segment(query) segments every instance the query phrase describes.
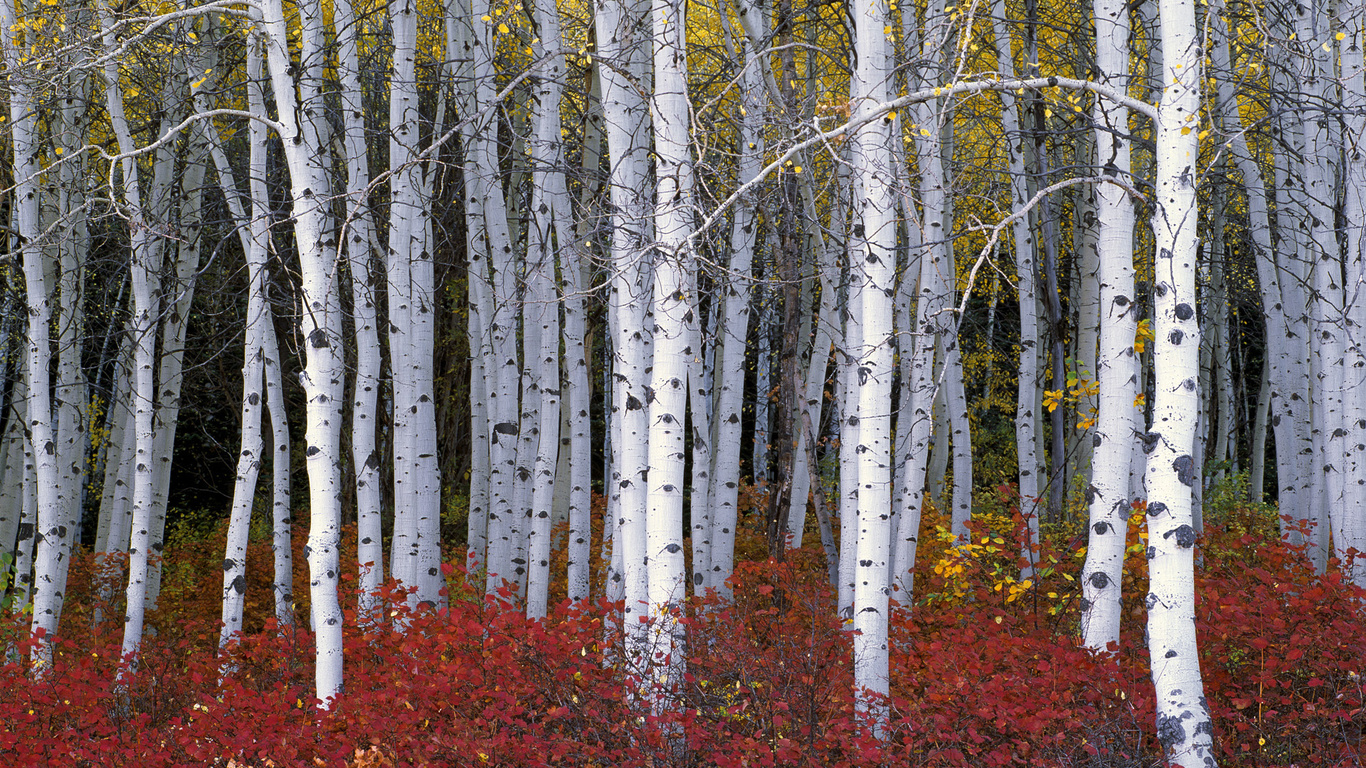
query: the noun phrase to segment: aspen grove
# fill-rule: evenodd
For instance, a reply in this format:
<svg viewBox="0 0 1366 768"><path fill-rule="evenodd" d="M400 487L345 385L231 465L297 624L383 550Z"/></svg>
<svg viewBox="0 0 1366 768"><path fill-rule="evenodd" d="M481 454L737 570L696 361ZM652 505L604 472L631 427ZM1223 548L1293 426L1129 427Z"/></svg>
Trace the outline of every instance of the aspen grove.
<svg viewBox="0 0 1366 768"><path fill-rule="evenodd" d="M1366 756L1366 330L1366 3L1220 0L839 0L165 0L14 0L0 3L5 254L0 261L0 677L0 765L1359 765Z"/></svg>

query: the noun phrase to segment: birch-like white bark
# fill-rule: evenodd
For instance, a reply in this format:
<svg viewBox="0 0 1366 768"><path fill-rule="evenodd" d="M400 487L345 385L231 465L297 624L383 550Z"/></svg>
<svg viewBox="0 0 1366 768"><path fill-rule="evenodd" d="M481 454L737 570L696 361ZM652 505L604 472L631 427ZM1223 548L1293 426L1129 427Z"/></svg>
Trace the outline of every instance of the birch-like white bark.
<svg viewBox="0 0 1366 768"><path fill-rule="evenodd" d="M1219 123L1231 142L1230 156L1243 180L1251 224L1248 230L1254 249L1265 324L1267 383L1271 409L1276 414L1273 423L1280 508L1287 514L1301 514L1300 481L1309 468L1302 464L1301 434L1307 421L1308 395L1306 375L1308 339L1301 335L1302 323L1290 314L1298 304L1300 313L1306 307L1294 276L1287 273L1284 281L1279 267L1269 200L1261 166L1250 152L1232 79L1224 78L1219 81L1216 91ZM1224 4L1216 0L1208 16L1211 27L1210 55L1213 71L1230 72L1231 57ZM1272 154L1279 173L1284 171L1285 158ZM1288 208L1281 206L1282 215L1288 215ZM1254 485L1254 493L1259 492L1260 486Z"/></svg>
<svg viewBox="0 0 1366 768"><path fill-rule="evenodd" d="M418 4L410 0L389 4L389 18L395 44L390 82L390 214L387 275L389 297L390 369L393 380L394 431L395 531L393 546L393 574L404 586L414 588L415 604L439 605L443 580L440 570L440 494L433 399L434 267L425 239L428 211L422 165L418 161L420 135L416 62Z"/></svg>
<svg viewBox="0 0 1366 768"><path fill-rule="evenodd" d="M5 405L3 441L3 459L0 463L3 473L3 481L0 485L0 554L13 554L22 516L24 464L24 438L21 426L25 404L20 403L22 393L22 381L16 378L9 399Z"/></svg>
<svg viewBox="0 0 1366 768"><path fill-rule="evenodd" d="M647 196L648 108L636 86L646 71L645 9L638 0L602 0L594 6L599 61L609 63L598 68L602 86L602 103L611 172L609 194L613 210L609 257L613 275L609 289L609 311L612 315L613 355L612 418L617 430L613 436L613 469L609 482L615 501L615 524L612 554L614 564L620 552L620 564L613 570L621 576L627 664L643 663L648 652L643 622L648 604L646 565L646 481L649 425L645 390L647 361L645 311L653 291L644 278L643 264L648 233L649 201Z"/></svg>
<svg viewBox="0 0 1366 768"><path fill-rule="evenodd" d="M122 203L132 231L131 282L133 300L130 333L133 340L133 387L135 448L132 488L133 517L129 549L129 572L126 615L121 653L127 666L120 670L136 669L150 589L150 550L153 545L156 441L154 431L155 392L154 388L155 334L160 307L156 276L159 269L160 252L155 243L156 235L142 199L140 174L136 163L131 157L122 161ZM121 153L130 154L135 147L124 109L118 62L112 57L103 68L106 110ZM100 13L104 47L109 50L115 47L114 20L106 7ZM170 126L163 120L162 137Z"/></svg>
<svg viewBox="0 0 1366 768"><path fill-rule="evenodd" d="M852 166L859 179L853 212L851 259L855 266L851 278L861 291L861 344L849 350L857 357L856 381L857 403L857 530L853 598L855 706L875 736L881 737L890 715L885 698L889 690L888 624L891 497L892 493L891 396L896 369L892 355L893 303L896 287L897 208L892 188L896 175L891 144L891 116L865 124L854 136ZM851 82L851 107L856 115L887 99L892 71L889 40L885 30L891 15L887 4L881 0L853 8L856 65Z"/></svg>
<svg viewBox="0 0 1366 768"><path fill-rule="evenodd" d="M493 358L490 333L486 323L493 313L490 287L488 283L488 245L482 226L484 215L482 188L471 163L467 161L464 187L461 191L466 217L467 284L469 299L466 335L471 355L471 470L467 527L466 577L473 583L485 576L489 550L493 471L491 461L493 414L490 404ZM475 85L473 17L465 15L460 4L448 3L445 17L447 58L456 64L456 109L458 114L471 114L476 110L477 96ZM461 143L468 159L478 139L476 121L464 120L460 128Z"/></svg>
<svg viewBox="0 0 1366 768"><path fill-rule="evenodd" d="M845 201L840 194L832 203L830 216L832 236L824 241L813 237L812 241L818 244L820 259L819 265L820 305L799 411L804 414L799 425L799 442L794 462L792 485L793 501L789 515L788 534L790 546L800 548L803 543L808 495L815 491L815 504L824 504L824 488L814 488L820 477L820 467L813 463L818 435L812 431L820 428L833 339L839 328L836 306L839 277L839 249L843 249L845 224ZM818 221L814 197L804 195L807 221ZM827 564L835 567L831 587L838 589L838 554ZM828 516L828 510L818 510L818 517Z"/></svg>
<svg viewBox="0 0 1366 768"><path fill-rule="evenodd" d="M179 182L179 227L171 285L162 285L163 316L160 323L161 345L157 378L157 399L155 415L156 446L152 550L160 556L163 549L168 499L184 375L185 343L201 258L202 198L208 158L208 140L202 123L189 128L182 151L183 161ZM162 567L159 556L149 578L149 603L155 607L160 591Z"/></svg>
<svg viewBox="0 0 1366 768"><path fill-rule="evenodd" d="M0 11L0 44L6 64L10 110L9 121L12 146L13 214L25 283L28 316L27 351L28 430L35 495L37 531L42 534L35 549L34 565L32 630L42 636L30 655L39 675L51 664L51 637L55 637L65 590L64 576L70 541L59 491L49 367L52 354L49 326L52 310L40 239L38 167L39 148L35 90L24 63L23 37L12 6L4 4ZM27 576L27 565L19 574Z"/></svg>
<svg viewBox="0 0 1366 768"><path fill-rule="evenodd" d="M1014 219L1011 226L1011 241L1016 269L1016 286L1019 299L1020 329L1015 426L1019 507L1027 535L1021 543L1021 558L1028 564L1021 568L1021 580L1032 578L1037 564L1039 544L1039 510L1040 492L1037 468L1038 412L1034 401L1038 378L1038 325L1035 280L1035 247L1030 225L1031 217L1027 214ZM1001 91L1002 106L1001 119L1006 145L1012 214L1030 199L1025 159L1026 142L1020 130L1023 101L1010 91ZM1016 73L1008 24L996 26L996 39L1000 72L1007 75ZM1005 5L998 1L996 16L1005 20Z"/></svg>
<svg viewBox="0 0 1366 768"><path fill-rule="evenodd" d="M1082 573L1081 631L1084 645L1098 652L1119 641L1121 613L1121 580L1128 526L1130 469L1139 414L1135 403L1140 390L1134 344L1139 311L1134 292L1133 248L1135 209L1128 192L1116 185L1103 183L1095 188L1100 319L1098 356L1095 371L1098 388L1096 425L1094 429L1091 481L1086 490L1089 529L1086 557ZM1129 72L1129 18L1126 4L1112 0L1097 0L1093 10L1099 75L1106 82L1126 83ZM1098 163L1103 175L1128 183L1130 173L1129 111L1122 106L1098 97L1093 108Z"/></svg>
<svg viewBox="0 0 1366 768"><path fill-rule="evenodd" d="M338 49L337 60L342 122L341 144L346 170L346 217L341 239L351 277L352 318L356 342L356 370L352 393L351 428L351 457L354 470L357 510L358 607L362 623L377 621L385 570L381 524L383 493L380 465L382 459L376 445L377 411L381 366L378 325L378 291L374 246L375 238L373 213L369 204L370 171L366 135L364 91L361 80L358 36L359 26L351 0L337 0L335 7Z"/></svg>
<svg viewBox="0 0 1366 768"><path fill-rule="evenodd" d="M1345 565L1347 577L1359 586L1366 586L1366 496L1361 481L1366 472L1366 428L1361 421L1366 410L1366 395L1363 391L1366 352L1360 335L1366 326L1366 58L1362 55L1366 37L1365 7L1359 3L1341 3L1338 9L1337 25L1343 36L1337 43L1345 118L1342 174L1345 259L1345 313L1349 344L1345 382L1349 455L1347 499L1338 533L1336 554Z"/></svg>
<svg viewBox="0 0 1366 768"><path fill-rule="evenodd" d="M1198 176L1198 127L1203 61L1192 0L1160 0L1160 16L1163 53L1162 95L1156 127L1157 166L1153 228L1156 250L1154 292L1154 345L1156 381L1153 421L1146 439L1149 451L1146 474L1150 585L1147 597L1149 650L1157 705L1157 735L1168 761L1183 768L1214 765L1212 726L1201 679L1195 627L1193 554L1196 536L1191 517L1192 492L1201 475L1193 457L1198 399L1197 384L1200 330L1196 313L1196 185Z"/></svg>
<svg viewBox="0 0 1366 768"><path fill-rule="evenodd" d="M264 443L262 436L262 412L265 406L263 386L264 371L263 326L268 317L265 310L265 252L252 247L247 251L248 267L248 302L244 345L243 392L241 407L242 433L223 566L222 610L219 647L226 647L241 630L246 588L246 562L250 522L253 511Z"/></svg>
<svg viewBox="0 0 1366 768"><path fill-rule="evenodd" d="M321 5L312 0L299 4L301 66L292 61L282 0L266 0L260 8L266 41L266 56L291 183L296 240L301 262L300 297L301 303L300 332L305 350L305 366L301 378L307 402L306 458L310 490L310 530L307 548L310 577L310 593L316 638L315 694L325 708L342 692L342 616L337 591L339 573L341 417L344 372L335 263L336 249L328 219L330 162L322 121L323 18Z"/></svg>
<svg viewBox="0 0 1366 768"><path fill-rule="evenodd" d="M506 580L515 581L513 526L515 513L514 494L519 429L518 392L519 357L516 330L517 310L513 301L516 260L499 169L497 134L493 105L496 89L495 47L496 24L479 20L491 17L492 9L488 0L474 0L472 7L472 32L465 42L472 65L470 73L474 86L474 106L481 119L473 122L467 150L466 178L471 198L476 198L483 238L482 251L488 260L485 270L491 270L492 279L481 286L486 307L480 313L486 340L485 370L489 408L490 472L487 533L486 592L494 595ZM478 278L483 281L490 272L483 272Z"/></svg>
<svg viewBox="0 0 1366 768"><path fill-rule="evenodd" d="M839 616L847 620L853 619L858 533L857 529L860 490L858 445L861 410L858 383L858 355L863 347L863 302L864 286L853 263L857 256L852 243L849 247L849 264L845 274L847 293L844 315L844 341L838 355L839 365L839 389L837 396L840 403L839 490L840 549L839 554L839 580L837 594ZM854 178L855 189L861 191L861 178ZM857 202L850 221L857 221ZM856 191L853 200L859 199Z"/></svg>
<svg viewBox="0 0 1366 768"><path fill-rule="evenodd" d="M585 601L590 597L592 443L590 366L588 357L585 292L587 283L585 269L590 256L590 218L586 213L577 220L573 242L561 250L561 297L564 309L565 399L569 437L567 596L573 602ZM602 118L596 80L593 76L582 151L584 178L580 199L585 213L600 204L601 183L597 181L602 149ZM563 196L565 211L556 210L558 221L572 216L566 190ZM564 174L557 171L553 183L564 186ZM568 236L566 228L557 223L557 231L562 239Z"/></svg>
<svg viewBox="0 0 1366 768"><path fill-rule="evenodd" d="M13 593L14 597L11 608L16 615L21 616L30 609L33 587L35 538L38 522L36 459L30 441L24 440L23 447L22 502L20 519L15 546Z"/></svg>
<svg viewBox="0 0 1366 768"><path fill-rule="evenodd" d="M686 3L681 0L653 0L651 8L654 88L650 102L656 163L654 218L656 241L653 251L653 401L650 405L646 531L648 645L652 708L657 714L674 707L671 694L684 680L684 626L680 621L681 602L687 598L685 557L683 549L683 502L688 384L693 358L688 327L695 322L694 257L690 247L693 173L690 142L690 110L687 77Z"/></svg>
<svg viewBox="0 0 1366 768"><path fill-rule="evenodd" d="M241 407L242 433L225 550L219 648L226 647L241 630L245 600L248 537L263 456L262 417L267 400L264 388L264 342L270 317L266 287L268 200L254 202L240 190L216 126L209 124L198 127L205 132L206 150L214 162L220 187L237 228L247 264L248 300L244 339L243 392ZM213 107L209 95L216 83L217 62L211 43L215 31L212 26L200 37L204 45L191 57L187 67L196 108L204 111ZM267 149L265 127L254 119L249 125L249 182L252 187L264 186L264 178L256 179L262 173ZM260 46L252 42L249 47L247 72L259 77L261 65ZM255 93L247 98L254 114L266 116L258 85L253 82L247 87ZM259 213L259 222L250 216Z"/></svg>
<svg viewBox="0 0 1366 768"><path fill-rule="evenodd" d="M715 440L713 455L714 470L711 474L711 500L707 518L693 521L694 592L701 597L711 588L727 596L729 591L726 581L730 574L727 552L733 552L738 510L746 354L751 298L752 270L756 239L755 200L753 195L742 197L734 209L730 237L730 261L721 286L722 304L718 329L713 416ZM758 89L763 80L754 49L746 44L739 111L739 149L736 172L740 184L755 178L764 146L761 125L764 104ZM713 564L713 552L722 554Z"/></svg>
<svg viewBox="0 0 1366 768"><path fill-rule="evenodd" d="M86 420L89 395L82 364L83 355L85 266L90 245L85 196L86 155L83 151L91 113L88 107L90 91L85 51L79 48L61 62L70 69L62 77L52 128L53 143L63 159L55 175L57 211L61 218L56 249L58 305L57 326L57 377L54 388L57 434L60 495L66 504L64 513L73 549L79 548L86 483L88 430ZM68 10L71 23L87 26L90 12L83 9Z"/></svg>
<svg viewBox="0 0 1366 768"><path fill-rule="evenodd" d="M530 148L532 160L532 190L526 269L528 303L524 309L525 327L535 326L536 350L529 349L525 359L534 372L533 390L523 392L524 399L539 398L535 431L537 442L530 480L531 493L527 553L527 617L535 620L546 615L551 576L550 562L553 507L560 443L561 414L560 335L559 308L555 287L557 208L562 210L568 203L560 179L562 158L560 108L564 58L557 53L547 56L549 47L559 48L559 9L538 1L532 8L540 34L538 59L542 59L541 74L536 80L531 120L534 132ZM559 245L567 251L574 247L561 240ZM569 236L568 229L557 234Z"/></svg>
<svg viewBox="0 0 1366 768"><path fill-rule="evenodd" d="M106 456L96 541L96 572L100 605L107 605L112 599L116 583L122 579L123 567L120 558L108 558L109 554L126 554L129 541L129 506L128 483L134 447L131 428L132 412L130 401L130 386L131 338L124 334L115 362L113 392L109 400ZM102 610L97 609L94 617L97 624L104 618Z"/></svg>

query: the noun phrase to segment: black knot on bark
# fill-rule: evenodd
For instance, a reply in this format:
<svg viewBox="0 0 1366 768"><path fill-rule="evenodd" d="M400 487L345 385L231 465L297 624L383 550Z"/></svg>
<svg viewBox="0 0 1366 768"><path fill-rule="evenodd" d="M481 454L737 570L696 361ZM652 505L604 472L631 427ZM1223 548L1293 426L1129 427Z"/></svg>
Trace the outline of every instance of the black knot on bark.
<svg viewBox="0 0 1366 768"><path fill-rule="evenodd" d="M1196 534L1191 525L1184 524L1164 535L1164 539L1174 535L1178 546L1184 548L1192 548L1196 540Z"/></svg>
<svg viewBox="0 0 1366 768"><path fill-rule="evenodd" d="M1189 455L1183 455L1173 461L1173 468L1176 472L1181 483L1189 487L1193 487L1196 478L1195 467L1195 463L1193 457Z"/></svg>
<svg viewBox="0 0 1366 768"><path fill-rule="evenodd" d="M1185 741L1186 736L1183 724L1178 716L1159 714L1157 718L1157 737L1166 750L1170 751L1172 747Z"/></svg>

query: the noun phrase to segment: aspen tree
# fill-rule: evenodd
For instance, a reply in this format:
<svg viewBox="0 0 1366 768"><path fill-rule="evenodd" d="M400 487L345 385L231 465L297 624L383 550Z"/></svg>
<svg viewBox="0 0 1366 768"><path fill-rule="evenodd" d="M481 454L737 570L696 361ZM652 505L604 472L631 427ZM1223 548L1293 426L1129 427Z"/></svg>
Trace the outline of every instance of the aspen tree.
<svg viewBox="0 0 1366 768"><path fill-rule="evenodd" d="M156 193L170 201L177 196L172 190L179 187L178 233L172 270L167 270L169 279L161 284L162 304L159 326L161 347L158 360L156 402L154 414L156 439L153 496L154 502L152 551L159 555L163 552L172 463L178 428L188 327L201 259L201 240L204 178L209 160L205 127L193 124L185 133L179 184L171 177L164 186L157 185ZM149 575L149 601L154 607L160 592L162 567L160 557ZM174 155L168 153L165 174L174 175ZM172 220L169 211L161 219L168 222Z"/></svg>
<svg viewBox="0 0 1366 768"><path fill-rule="evenodd" d="M513 533L520 528L514 495L520 421L518 406L518 358L514 277L517 266L500 174L493 105L496 94L495 42L498 30L488 0L473 0L470 35L462 42L467 46L473 92L471 100L480 119L472 123L466 149L468 198L475 201L483 241L474 250L487 255L479 275L472 260L471 273L479 284L476 296L482 304L479 312L486 354L484 368L489 406L490 475L488 509L486 569L486 592L494 595L504 582L521 580L513 561L517 546Z"/></svg>
<svg viewBox="0 0 1366 768"><path fill-rule="evenodd" d="M1020 211L1030 197L1026 172L1024 135L1020 132L1021 116L1025 101L1009 90L1002 90L1002 130L1005 137L1012 213L1017 214L1011 226L1012 242L1016 272L1020 325L1015 429L1019 504L1027 533L1026 540L1021 543L1021 558L1027 563L1021 570L1021 581L1034 576L1039 550L1039 508L1040 494L1037 451L1038 415L1034 396L1039 374L1038 324L1035 279L1036 268L1035 247L1029 214ZM1004 21L995 28L999 71L1006 76L1016 75L1011 37L1007 28L1004 2L998 2L994 14Z"/></svg>
<svg viewBox="0 0 1366 768"><path fill-rule="evenodd" d="M299 4L302 67L292 61L282 0L266 0L260 8L268 66L294 204L294 231L301 262L300 298L303 308L299 330L305 346L305 366L301 378L307 401L306 453L310 491L310 527L308 549L311 600L317 648L315 675L316 698L326 707L342 691L342 615L337 593L339 575L341 412L343 388L342 345L335 266L336 250L328 215L330 183L328 178L329 156L321 112L323 48L322 7L312 0Z"/></svg>
<svg viewBox="0 0 1366 768"><path fill-rule="evenodd" d="M154 367L157 320L160 313L159 276L161 252L154 213L165 210L159 197L169 184L170 151L157 152L150 186L152 197L143 198L142 175L134 154L136 148L126 115L117 58L107 57L102 70L107 114L121 155L122 203L129 219L132 240L130 274L133 301L130 331L133 342L134 454L132 476L132 525L129 549L129 571L126 615L121 653L128 666L120 671L135 670L142 639L146 605L153 600L151 549L158 544L155 531L156 456ZM107 6L99 9L103 44L107 51L116 47L113 17ZM169 115L160 122L159 138L166 139L172 123ZM173 93L175 75L165 92Z"/></svg>
<svg viewBox="0 0 1366 768"><path fill-rule="evenodd" d="M1081 629L1084 645L1098 652L1119 641L1121 610L1121 583L1130 505L1129 476L1138 415L1135 403L1140 390L1134 346L1139 310L1134 291L1133 242L1135 211L1128 191L1116 184L1102 183L1095 188L1100 321L1099 350L1095 372L1099 388L1090 485L1085 489L1089 513L1088 543L1082 577ZM1129 76L1129 20L1127 6L1121 2L1098 0L1093 9L1097 43L1097 68L1101 82L1123 85ZM1097 160L1103 176L1127 183L1130 171L1129 110L1099 96L1093 106Z"/></svg>
<svg viewBox="0 0 1366 768"><path fill-rule="evenodd" d="M419 156L418 84L416 79L417 1L405 0L389 4L390 27L393 31L394 53L390 81L390 105L389 177L391 196L386 282L389 294L390 368L393 384L395 471L395 529L392 566L396 580L416 590L413 597L417 604L438 605L443 581L440 570L440 494L432 382L435 294L433 258L424 241L429 205L424 198L425 182Z"/></svg>
<svg viewBox="0 0 1366 768"><path fill-rule="evenodd" d="M612 277L608 301L613 342L611 419L614 425L610 509L615 509L612 548L613 572L621 576L627 663L635 665L648 662L648 642L643 621L649 601L647 569L646 490L650 426L646 391L647 347L646 307L651 303L652 281L648 279L645 244L651 240L647 179L649 120L648 106L635 86L645 74L648 49L646 8L637 0L601 0L595 4L595 26L604 123L610 167L609 194L613 212L609 254Z"/></svg>
<svg viewBox="0 0 1366 768"><path fill-rule="evenodd" d="M269 247L270 206L264 185L267 150L267 127L261 120L251 119L247 126L249 140L248 193L241 192L218 130L212 123L195 125L192 130L205 132L206 153L212 158L220 186L238 232L248 269L248 300L244 342L243 393L241 408L242 434L224 558L223 595L219 647L225 647L241 629L245 596L248 537L265 445L262 433L262 417L268 402L266 364L269 346L271 355L276 355L271 313L266 288ZM212 18L199 47L187 64L195 106L203 112L212 108L210 94L217 84L218 63L212 43L217 33ZM259 82L262 66L262 50L257 41L249 41L246 68L249 78L247 103L252 114L265 118L265 105ZM282 626L287 623L277 606L277 616ZM277 475L281 471L278 458L273 466Z"/></svg>
<svg viewBox="0 0 1366 768"><path fill-rule="evenodd" d="M1346 504L1346 466L1347 436L1344 400L1346 341L1341 257L1334 231L1335 171L1339 146L1332 130L1333 122L1315 105L1335 100L1333 46L1328 14L1315 1L1297 5L1294 26L1295 38L1304 44L1304 52L1297 63L1303 103L1297 111L1303 143L1302 184L1294 188L1293 197L1304 220L1304 252L1313 290L1310 305L1310 369L1314 378L1313 416L1314 468L1308 520L1314 525L1315 545L1310 548L1311 559L1320 572L1326 567L1328 526L1341 538L1337 527Z"/></svg>
<svg viewBox="0 0 1366 768"><path fill-rule="evenodd" d="M383 494L379 452L376 437L381 366L378 324L378 293L373 212L369 204L371 178L366 137L364 90L362 86L358 43L359 23L351 0L338 0L335 6L337 38L337 68L340 88L342 127L341 145L346 167L346 216L341 239L351 277L352 317L356 342L356 367L351 414L351 453L357 504L357 556L359 568L358 601L361 620L366 623L376 620L385 568L381 526Z"/></svg>
<svg viewBox="0 0 1366 768"><path fill-rule="evenodd" d="M865 123L854 136L852 163L859 180L853 209L852 280L861 288L861 343L848 351L857 357L856 389L858 402L857 519L853 597L854 667L858 709L873 734L882 735L889 715L885 699L889 691L888 630L891 490L892 480L891 422L892 382L896 370L892 356L892 300L896 287L896 203L892 192L895 175L891 145L891 115ZM887 99L892 66L888 36L889 8L883 0L864 1L853 7L856 65L851 82L852 114L861 118Z"/></svg>
<svg viewBox="0 0 1366 768"><path fill-rule="evenodd" d="M711 480L711 501L706 519L694 520L693 542L694 590L700 597L712 588L727 596L738 509L745 370L751 298L751 281L756 239L755 195L749 194L738 201L732 215L729 265L723 281L718 332L713 414L715 434ZM738 143L737 180L741 185L756 178L765 142L761 130L765 102L762 96L763 75L761 59L752 40L743 41ZM741 13L760 13L745 6Z"/></svg>
<svg viewBox="0 0 1366 768"><path fill-rule="evenodd" d="M1343 3L1338 9L1335 39L1338 53L1345 113L1342 177L1346 288L1346 326L1359 330L1366 325L1366 145L1366 56L1362 56L1366 38L1365 9L1361 3ZM1349 356L1345 383L1352 462L1349 466L1348 503L1341 512L1343 519L1336 531L1337 555L1346 567L1348 577L1359 586L1366 586L1366 564L1361 553L1366 552L1366 492L1361 481L1366 472L1366 429L1360 421L1366 408L1366 393L1363 389L1363 360L1366 356L1360 336L1349 334Z"/></svg>
<svg viewBox="0 0 1366 768"><path fill-rule="evenodd" d="M1242 178L1248 208L1249 230L1261 293L1267 351L1263 384L1269 399L1269 407L1278 415L1273 424L1276 448L1277 495L1281 509L1292 515L1302 514L1299 482L1308 469L1301 450L1307 418L1308 392L1308 347L1303 338L1303 318L1291 314L1294 307L1306 308L1299 282L1277 262L1283 259L1274 241L1275 230L1268 193L1261 165L1250 151L1232 78L1220 78L1215 94L1217 99L1216 122L1228 138L1231 159ZM1211 3L1209 15L1211 68L1216 72L1231 72L1231 55L1224 3ZM1280 174L1287 160L1274 152L1271 158ZM1254 494L1261 485L1253 483ZM1254 465L1259 454L1254 449Z"/></svg>
<svg viewBox="0 0 1366 768"><path fill-rule="evenodd" d="M598 172L602 149L602 116L595 72L590 68L588 94L589 103L584 122L585 135L582 147L583 182L580 191L580 215L577 220L572 245L561 249L561 295L564 309L565 377L569 438L567 596L572 602L585 601L590 597L592 444L591 396L592 392L589 353L587 346L587 269L592 247L589 212L600 204L601 184ZM557 222L570 217L571 210L560 211L557 206ZM551 182L565 185L564 173L556 173ZM567 237L566 228L557 223L557 231L561 237ZM562 199L569 210L567 189Z"/></svg>
<svg viewBox="0 0 1366 768"><path fill-rule="evenodd" d="M561 106L564 57L552 48L561 42L559 10L552 4L539 2L533 7L539 33L543 75L537 79L533 124L535 132L531 148L533 159L529 270L535 282L532 309L540 333L536 360L539 367L539 442L532 481L531 528L528 549L528 616L544 615L551 576L549 568L554 494L557 483L562 415L568 415L571 435L569 516L574 529L570 568L587 566L587 533L583 518L587 510L587 373L583 353L583 316L577 241L563 169ZM570 368L568 388L575 399L568 414L562 414L559 305L563 300L565 313L566 368ZM570 599L587 598L587 572L571 576ZM563 297L556 296L555 252L559 251L564 285Z"/></svg>
<svg viewBox="0 0 1366 768"><path fill-rule="evenodd" d="M467 220L465 244L467 262L466 281L469 298L466 336L471 358L470 382L471 404L471 450L466 569L471 581L480 578L486 570L490 530L493 468L491 464L492 410L489 403L491 374L487 369L493 362L491 339L485 324L492 314L491 290L488 284L488 246L481 224L485 218L479 177L472 172L470 157L478 138L476 121L461 120L459 136L467 161L461 195ZM472 114L476 108L473 19L461 4L447 3L445 25L447 59L456 63L455 110L462 115Z"/></svg>
<svg viewBox="0 0 1366 768"><path fill-rule="evenodd" d="M693 173L689 135L690 119L687 74L686 4L681 0L653 0L651 8L654 88L650 104L655 156L653 279L653 369L649 420L646 534L648 645L652 706L657 713L673 707L668 694L684 681L684 630L678 614L687 595L685 559L682 543L687 385L693 353L687 326L696 319L695 295L691 295L695 265L691 244Z"/></svg>
<svg viewBox="0 0 1366 768"><path fill-rule="evenodd" d="M20 588L32 589L33 603L32 630L44 639L33 647L31 658L40 675L51 662L51 638L56 635L65 588L65 565L70 545L70 530L64 518L65 507L59 487L50 376L52 306L43 259L39 213L39 147L36 90L31 82L20 23L11 4L0 4L0 42L5 60L10 109L9 126L12 145L13 211L26 292L28 319L26 362L28 453L32 458L33 479L25 484L35 492L36 529L42 536L34 548L33 581ZM28 576L28 563L16 561L20 581ZM29 543L21 537L21 548Z"/></svg>
<svg viewBox="0 0 1366 768"><path fill-rule="evenodd" d="M1200 331L1196 314L1196 195L1201 77L1204 70L1193 0L1160 0L1160 16L1163 53L1162 96L1156 121L1156 203L1152 224L1156 247L1154 316L1156 385L1151 426L1145 440L1149 452L1146 471L1150 590L1147 596L1149 649L1157 706L1157 734L1168 761L1183 768L1214 765L1211 717L1203 695L1194 619L1194 548L1196 537L1191 518L1192 489L1201 476L1192 456L1198 406L1197 381Z"/></svg>

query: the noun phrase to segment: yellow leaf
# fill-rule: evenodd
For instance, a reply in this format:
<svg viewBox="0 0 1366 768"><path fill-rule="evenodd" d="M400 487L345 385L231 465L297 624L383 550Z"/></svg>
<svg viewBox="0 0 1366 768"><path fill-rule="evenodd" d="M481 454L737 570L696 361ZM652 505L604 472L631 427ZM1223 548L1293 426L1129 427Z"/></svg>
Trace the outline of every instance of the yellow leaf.
<svg viewBox="0 0 1366 768"><path fill-rule="evenodd" d="M498 26L498 31L504 35L510 31L506 24L500 22Z"/></svg>

